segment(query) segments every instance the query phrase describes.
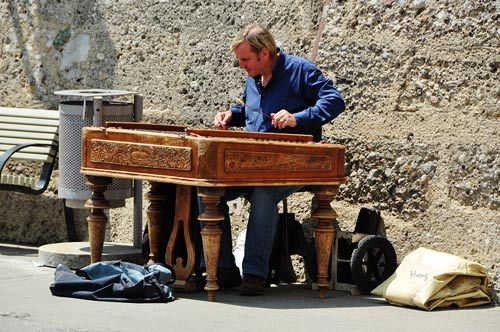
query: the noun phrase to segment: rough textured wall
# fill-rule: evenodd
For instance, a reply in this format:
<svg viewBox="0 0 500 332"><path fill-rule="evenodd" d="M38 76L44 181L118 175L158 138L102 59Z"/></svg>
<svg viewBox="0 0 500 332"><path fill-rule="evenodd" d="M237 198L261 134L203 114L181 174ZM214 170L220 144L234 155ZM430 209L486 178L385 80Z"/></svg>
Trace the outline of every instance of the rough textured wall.
<svg viewBox="0 0 500 332"><path fill-rule="evenodd" d="M425 246L481 261L495 272L494 278L498 283L500 258L496 253L499 249L500 213L500 87L499 6L493 1L423 1L332 1L326 12L326 22L321 41L317 62L336 79L348 102L348 110L328 131L335 140L342 142L347 146L347 158L350 181L341 191L341 199L354 204L373 204L386 212L392 212L398 219L395 224L390 223L389 235L396 242L400 256L419 246Z"/></svg>
<svg viewBox="0 0 500 332"><path fill-rule="evenodd" d="M500 272L500 220L500 169L499 6L498 1L373 0L361 1L310 0L234 1L78 1L66 0L24 1L2 0L0 6L0 105L56 108L60 99L52 94L56 89L113 88L137 91L145 96L145 118L150 121L205 127L210 125L215 112L226 108L240 94L243 76L228 49L232 34L248 23L256 21L267 25L287 52L312 58L318 44L316 63L333 79L344 94L348 107L346 112L324 130L326 140L346 144L349 183L342 187L339 200L334 203L342 229L351 230L360 207L374 205L381 209L388 227L387 232L400 257L420 246L446 251L481 262L491 270L498 292ZM131 227L118 220L130 220L130 209L118 212L111 229L111 238L130 240ZM16 215L15 223L2 226L8 218L0 221L1 228L22 235L19 224L29 222L3 204L2 213ZM306 220L309 207L308 198L299 194L291 206ZM21 242L41 243L42 238L26 237ZM61 236L53 238L42 232L46 241L61 240Z"/></svg>
<svg viewBox="0 0 500 332"><path fill-rule="evenodd" d="M322 1L210 1L98 1L4 1L1 8L2 28L2 56L0 81L4 87L0 91L3 104L19 104L19 95L24 91L23 102L28 103L42 102L55 108L60 99L53 95L54 91L64 89L103 88L120 88L145 94L145 109L164 111L159 117L166 121L196 125L211 121L216 110L227 107L241 94L243 77L229 50L230 38L243 26L253 21L264 22L275 29L278 41L283 44L288 52L307 56L314 38L319 15L322 9Z"/></svg>
<svg viewBox="0 0 500 332"><path fill-rule="evenodd" d="M341 189L341 200L355 204L372 204L380 208L389 220L388 236L395 242L399 257L419 246L445 251L480 261L493 271L495 281L498 285L500 257L497 253L500 248L498 237L500 229L500 87L499 4L491 1L331 1L325 14L326 22L319 49L318 64L333 76L346 97L349 109L327 131L333 139L347 145L347 159L350 182ZM393 222L389 216L397 216Z"/></svg>

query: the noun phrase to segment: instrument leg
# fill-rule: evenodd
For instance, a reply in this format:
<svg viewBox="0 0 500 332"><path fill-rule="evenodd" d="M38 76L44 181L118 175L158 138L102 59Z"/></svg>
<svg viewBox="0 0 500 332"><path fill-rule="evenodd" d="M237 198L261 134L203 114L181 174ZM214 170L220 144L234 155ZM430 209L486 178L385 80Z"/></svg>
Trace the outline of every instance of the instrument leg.
<svg viewBox="0 0 500 332"><path fill-rule="evenodd" d="M195 288L194 283L187 282L194 270L195 264L195 246L191 234L190 223L191 219L192 187L183 185L177 185L176 190L175 217L174 216L173 226L167 246L165 257L165 262L169 265L173 267L175 271L176 279L174 286L183 287L187 289ZM175 257L176 253L175 250L179 240L184 240L179 243L185 244L186 257Z"/></svg>
<svg viewBox="0 0 500 332"><path fill-rule="evenodd" d="M217 283L217 269L220 247L221 231L217 223L225 219L218 205L224 193L224 188L214 188L200 187L198 190L198 194L202 199L205 208L200 214L198 218L204 225L201 231L202 240L207 273L205 290L208 292L208 297L209 301L214 302L216 293L218 291L219 287Z"/></svg>
<svg viewBox="0 0 500 332"><path fill-rule="evenodd" d="M111 204L105 199L104 194L108 185L112 182L111 178L107 177L86 176L87 182L91 190L92 194L91 198L85 203L85 207L91 209L90 213L87 219L88 223L89 239L91 255L91 263L99 262L102 258L103 247L105 236L107 218L104 213L104 209L109 209Z"/></svg>
<svg viewBox="0 0 500 332"><path fill-rule="evenodd" d="M165 223L166 214L163 207L163 202L167 199L161 183L155 182L150 182L151 188L145 197L151 202L147 209L148 225L148 231L150 251L149 256L148 264L161 262L161 239L163 232L163 227L166 227Z"/></svg>
<svg viewBox="0 0 500 332"><path fill-rule="evenodd" d="M333 223L336 222L337 213L333 209L330 204L338 191L339 187L337 186L321 186L319 189L314 191L318 204L317 208L312 212L311 217L318 219L318 223L315 228L315 243L317 259L318 277L317 286L319 290L320 298L325 298L325 292L329 285L328 276L328 270L331 254L333 241L335 236L335 228Z"/></svg>

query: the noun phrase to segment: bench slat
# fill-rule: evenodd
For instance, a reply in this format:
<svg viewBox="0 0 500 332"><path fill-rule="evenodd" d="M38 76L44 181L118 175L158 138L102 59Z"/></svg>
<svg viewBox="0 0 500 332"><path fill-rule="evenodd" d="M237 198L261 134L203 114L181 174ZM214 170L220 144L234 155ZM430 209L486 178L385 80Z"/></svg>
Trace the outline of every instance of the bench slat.
<svg viewBox="0 0 500 332"><path fill-rule="evenodd" d="M49 133L54 134L58 133L58 127L39 126L35 125L13 124L5 124L0 122L0 131L4 130L7 131L25 132L32 133Z"/></svg>
<svg viewBox="0 0 500 332"><path fill-rule="evenodd" d="M0 183L3 184L19 185L29 187L33 187L36 183L37 179L36 178L28 177L21 175L6 174L2 174L0 179Z"/></svg>
<svg viewBox="0 0 500 332"><path fill-rule="evenodd" d="M52 148L50 147L29 147L22 149L23 154L24 153L43 154L47 154L51 153ZM0 154L4 153L5 152L11 148L15 146L16 145L0 144Z"/></svg>
<svg viewBox="0 0 500 332"><path fill-rule="evenodd" d="M40 126L57 127L59 126L59 120L57 119L51 119L29 118L17 117L3 116L0 112L0 123L15 124L24 124Z"/></svg>
<svg viewBox="0 0 500 332"><path fill-rule="evenodd" d="M53 144L58 142L58 137L56 136L49 139L43 139L35 140L33 139L29 140L20 138L2 137L0 135L0 144L7 145L11 145L11 146L29 143Z"/></svg>
<svg viewBox="0 0 500 332"><path fill-rule="evenodd" d="M59 111L55 110L44 110L17 108L0 107L0 114L7 116L20 117L30 118L53 119L59 119Z"/></svg>
<svg viewBox="0 0 500 332"><path fill-rule="evenodd" d="M1 130L0 128L0 137L22 139L30 141L52 140L57 141L58 141L58 135L53 133L48 133L26 132L21 132L6 130Z"/></svg>
<svg viewBox="0 0 500 332"><path fill-rule="evenodd" d="M22 160L26 160L44 162L49 162L53 161L54 157L47 155L37 154L23 153L19 152L12 155L11 159Z"/></svg>

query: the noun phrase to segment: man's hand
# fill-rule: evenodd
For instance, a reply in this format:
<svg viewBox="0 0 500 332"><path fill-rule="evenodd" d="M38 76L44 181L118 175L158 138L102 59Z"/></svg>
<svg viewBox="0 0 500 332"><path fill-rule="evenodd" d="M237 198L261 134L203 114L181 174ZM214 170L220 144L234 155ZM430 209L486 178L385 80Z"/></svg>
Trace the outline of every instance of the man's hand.
<svg viewBox="0 0 500 332"><path fill-rule="evenodd" d="M294 116L286 110L284 109L283 109L276 113L271 113L272 120L272 124L275 128L282 129L286 127L295 127L297 126L297 122Z"/></svg>
<svg viewBox="0 0 500 332"><path fill-rule="evenodd" d="M219 128L225 130L227 130L231 121L232 116L232 112L228 110L229 111L222 112L218 112L215 117L214 121L214 125L213 127Z"/></svg>

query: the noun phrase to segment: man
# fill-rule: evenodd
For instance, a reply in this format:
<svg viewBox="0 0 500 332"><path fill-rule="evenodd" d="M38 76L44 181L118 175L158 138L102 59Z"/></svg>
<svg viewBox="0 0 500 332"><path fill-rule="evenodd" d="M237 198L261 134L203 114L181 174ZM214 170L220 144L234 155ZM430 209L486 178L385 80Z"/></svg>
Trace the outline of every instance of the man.
<svg viewBox="0 0 500 332"><path fill-rule="evenodd" d="M243 95L243 104L235 105L228 111L216 113L213 126L225 129L231 126L246 126L247 131L311 134L316 142L321 140L321 125L328 123L346 108L340 93L336 89L331 80L327 79L315 65L305 59L290 55L277 48L272 34L265 28L253 24L248 26L234 38L231 47L239 62L240 67L248 74ZM245 255L243 261L243 280L240 290L240 295L261 295L264 291L264 283L269 267L269 260L272 250L278 218L278 210L277 205L280 201L301 188L296 186L283 186L279 187L227 188L221 206L226 219L220 223L222 234L218 274L220 287L237 287L241 281L234 271L236 269L232 253L231 230L228 209L226 202L241 196L245 195L251 204L245 244Z"/></svg>

